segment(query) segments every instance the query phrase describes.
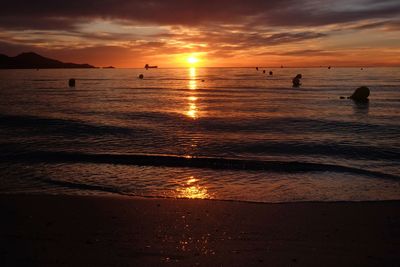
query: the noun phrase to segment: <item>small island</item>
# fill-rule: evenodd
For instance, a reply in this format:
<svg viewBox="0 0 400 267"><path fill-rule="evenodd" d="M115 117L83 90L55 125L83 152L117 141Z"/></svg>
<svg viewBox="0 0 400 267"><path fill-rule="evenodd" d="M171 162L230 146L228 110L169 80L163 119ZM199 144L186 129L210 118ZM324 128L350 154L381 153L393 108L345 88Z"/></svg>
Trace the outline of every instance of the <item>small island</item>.
<svg viewBox="0 0 400 267"><path fill-rule="evenodd" d="M47 58L33 52L25 52L27 53L22 53L14 57L10 57L4 54L0 54L0 69L42 69L63 68L96 68L93 66L88 64L84 64L66 63L53 59Z"/></svg>

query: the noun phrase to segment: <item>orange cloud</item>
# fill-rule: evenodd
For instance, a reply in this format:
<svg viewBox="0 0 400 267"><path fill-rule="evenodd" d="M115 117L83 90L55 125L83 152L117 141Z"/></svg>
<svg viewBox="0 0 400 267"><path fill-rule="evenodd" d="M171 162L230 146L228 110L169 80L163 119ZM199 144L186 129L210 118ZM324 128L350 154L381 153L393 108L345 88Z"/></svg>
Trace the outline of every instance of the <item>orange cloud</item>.
<svg viewBox="0 0 400 267"><path fill-rule="evenodd" d="M25 51L33 51L65 61L94 64L98 66L113 65L119 67L142 67L145 63L153 62L162 67L179 67L188 64L181 59L191 54L199 54L202 59L199 66L252 66L257 65L276 66L285 65L300 66L337 65L341 66L358 65L396 65L399 60L398 51L400 47L399 26L400 3L396 1L386 1L378 4L368 0L339 0L328 6L317 1L297 0L250 1L228 0L180 1L176 0L166 1L157 0L147 3L140 1L105 0L101 1L87 0L57 3L49 0L27 1L26 0L5 1L0 12L0 53L14 54Z"/></svg>

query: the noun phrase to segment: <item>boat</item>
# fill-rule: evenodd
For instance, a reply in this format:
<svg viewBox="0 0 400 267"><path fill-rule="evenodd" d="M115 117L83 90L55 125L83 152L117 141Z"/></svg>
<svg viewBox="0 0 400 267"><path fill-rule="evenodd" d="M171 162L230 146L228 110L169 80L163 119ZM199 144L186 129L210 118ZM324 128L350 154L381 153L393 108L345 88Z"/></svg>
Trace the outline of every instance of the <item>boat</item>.
<svg viewBox="0 0 400 267"><path fill-rule="evenodd" d="M146 64L144 68L147 70L147 69L152 68L158 68L158 66L151 66L148 64Z"/></svg>

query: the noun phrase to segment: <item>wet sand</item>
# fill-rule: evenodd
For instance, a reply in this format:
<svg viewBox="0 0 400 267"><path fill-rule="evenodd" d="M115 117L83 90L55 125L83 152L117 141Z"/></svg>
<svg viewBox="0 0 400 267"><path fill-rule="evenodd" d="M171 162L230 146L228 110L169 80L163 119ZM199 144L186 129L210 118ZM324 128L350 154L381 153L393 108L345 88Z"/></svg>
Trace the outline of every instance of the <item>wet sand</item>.
<svg viewBox="0 0 400 267"><path fill-rule="evenodd" d="M34 195L0 195L1 216L0 225L0 266L161 266L314 266L397 266L400 262L400 201L367 202L296 203L272 204L201 200L149 199L136 199L121 197L98 197Z"/></svg>

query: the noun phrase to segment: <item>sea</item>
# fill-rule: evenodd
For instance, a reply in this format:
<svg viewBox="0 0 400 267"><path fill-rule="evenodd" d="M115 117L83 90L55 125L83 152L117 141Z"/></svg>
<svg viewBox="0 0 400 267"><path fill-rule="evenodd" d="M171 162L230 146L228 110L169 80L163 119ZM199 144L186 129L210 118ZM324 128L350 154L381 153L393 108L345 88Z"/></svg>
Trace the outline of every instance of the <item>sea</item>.
<svg viewBox="0 0 400 267"><path fill-rule="evenodd" d="M191 198L263 202L400 200L400 68L324 68L246 68L104 69L64 69L0 70L0 194L117 195L151 198ZM347 98L360 86L367 86L370 90L369 102L359 103ZM292 87L292 78L302 73L301 86L297 88ZM67 81L73 77L76 81L76 87L69 87ZM141 73L145 79L138 78Z"/></svg>

